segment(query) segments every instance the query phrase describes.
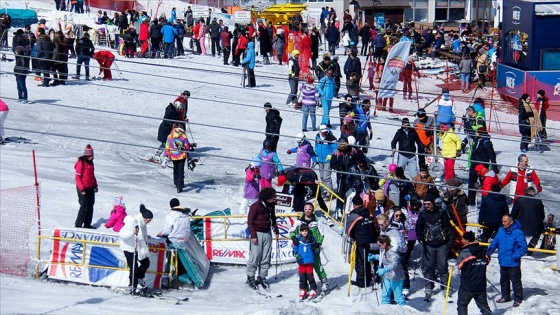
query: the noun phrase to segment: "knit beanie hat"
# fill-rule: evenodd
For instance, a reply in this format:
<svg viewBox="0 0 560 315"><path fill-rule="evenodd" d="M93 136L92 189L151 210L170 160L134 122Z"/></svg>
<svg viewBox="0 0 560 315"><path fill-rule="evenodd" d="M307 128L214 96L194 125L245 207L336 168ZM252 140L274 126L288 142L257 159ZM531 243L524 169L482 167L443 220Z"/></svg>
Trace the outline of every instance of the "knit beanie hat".
<svg viewBox="0 0 560 315"><path fill-rule="evenodd" d="M153 217L153 213L142 204L140 206L140 211L144 219L152 219Z"/></svg>
<svg viewBox="0 0 560 315"><path fill-rule="evenodd" d="M266 102L263 107L266 109L271 109L272 107L271 103L267 102Z"/></svg>
<svg viewBox="0 0 560 315"><path fill-rule="evenodd" d="M94 154L93 149L90 144L87 144L86 149L85 147L83 155L86 156L92 156L93 158Z"/></svg>
<svg viewBox="0 0 560 315"><path fill-rule="evenodd" d="M437 199L437 196L434 194L430 192L428 192L424 198L424 201L427 202L432 202L430 203L435 204L435 200Z"/></svg>
<svg viewBox="0 0 560 315"><path fill-rule="evenodd" d="M381 189L377 189L379 190L375 191L375 195L374 195L376 200L379 201L383 201L385 198L385 194L383 190Z"/></svg>
<svg viewBox="0 0 560 315"><path fill-rule="evenodd" d="M475 240L475 235L473 231L468 231L463 234L462 238L470 242L474 242Z"/></svg>

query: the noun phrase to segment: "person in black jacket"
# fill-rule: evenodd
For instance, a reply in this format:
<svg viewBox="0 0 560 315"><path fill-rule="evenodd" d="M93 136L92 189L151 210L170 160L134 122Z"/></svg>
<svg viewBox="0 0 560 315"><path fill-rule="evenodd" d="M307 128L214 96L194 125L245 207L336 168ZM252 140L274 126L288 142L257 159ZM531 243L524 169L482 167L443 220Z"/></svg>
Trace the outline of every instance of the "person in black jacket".
<svg viewBox="0 0 560 315"><path fill-rule="evenodd" d="M51 61L53 54L53 44L50 38L46 33L44 28L38 28L39 36L38 34L36 46L37 52L37 57L40 69L43 74L44 79L42 84L37 86L44 87L48 87L50 79L50 67Z"/></svg>
<svg viewBox="0 0 560 315"><path fill-rule="evenodd" d="M346 234L350 236L352 240L356 242L356 259L355 264L356 280L351 283L361 288L370 286L373 279L371 264L368 260L368 256L371 252L371 244L376 242L377 237L379 236L376 232L376 228L374 225L374 219L367 209L363 208L363 200L357 193L352 200L353 205L353 209L348 215L346 222Z"/></svg>
<svg viewBox="0 0 560 315"><path fill-rule="evenodd" d="M398 151L397 162L398 166L408 169L409 176L413 177L417 175L418 169L417 148L423 151L424 147L417 133L411 126L408 118L402 118L402 127L398 129L391 143L392 153L392 157L397 151L397 143L398 145Z"/></svg>
<svg viewBox="0 0 560 315"><path fill-rule="evenodd" d="M528 248L535 248L544 229L545 212L542 200L536 198L537 191L535 187L529 185L524 192L525 196L519 198L514 204L511 213L512 217L521 223L521 229L524 233L528 242ZM531 255L533 253L528 251L527 255Z"/></svg>
<svg viewBox="0 0 560 315"><path fill-rule="evenodd" d="M475 170L476 166L482 164L486 169L493 170L497 175L499 171L496 160L496 154L493 147L493 144L488 133L483 127L479 127L478 129L472 137L472 144L470 154L470 163L468 185L469 190L468 193L469 205L476 205L476 193L477 193L475 185L479 178Z"/></svg>
<svg viewBox="0 0 560 315"><path fill-rule="evenodd" d="M303 212L304 204L306 200L305 198L309 189L312 194L312 198L314 198L318 187L319 179L317 175L313 169L304 167L293 167L285 170L285 174L286 182L282 183L279 176L279 180L278 185L284 187L282 192L287 193L290 185L294 185L293 194L293 212ZM316 199L322 211L328 212L328 208L322 197Z"/></svg>
<svg viewBox="0 0 560 315"><path fill-rule="evenodd" d="M509 208L506 197L505 195L498 193L502 190L499 184L493 184L491 190L487 197L481 200L478 223L485 226L479 240L483 242L488 242L489 239L494 237L498 230L502 225L501 220L504 214L509 214Z"/></svg>
<svg viewBox="0 0 560 315"><path fill-rule="evenodd" d="M279 139L280 130L282 122L282 118L280 117L280 113L277 109L273 108L271 104L268 102L264 104L264 108L266 113L266 127L265 132L266 136L265 141L268 139L272 142L271 151L276 152L277 146Z"/></svg>
<svg viewBox="0 0 560 315"><path fill-rule="evenodd" d="M156 162L161 162L163 153L167 139L173 128L173 125L175 121L179 120L179 110L183 109L184 104L179 101L174 102L176 103L171 103L166 107L164 116L162 121L158 129L158 134L157 139L161 144L156 152L152 158Z"/></svg>
<svg viewBox="0 0 560 315"><path fill-rule="evenodd" d="M151 47L151 57L152 59L158 57L159 57L160 51L160 45L162 40L161 27L159 26L157 18L154 18L153 23L150 27L149 32L150 41Z"/></svg>
<svg viewBox="0 0 560 315"><path fill-rule="evenodd" d="M350 169L351 174L350 179L351 186L355 189L357 194L366 193L364 194L370 195L380 188L379 185L379 175L375 168L373 164L369 164L365 159L355 163L357 164Z"/></svg>
<svg viewBox="0 0 560 315"><path fill-rule="evenodd" d="M448 280L449 274L447 257L449 251L453 244L453 233L448 214L436 206L436 195L429 191L423 200L424 209L419 215L415 230L418 238L419 243L423 245L423 256L422 258L423 272L425 279L425 301L431 301L433 288L436 281L436 270L440 277L439 282L443 290Z"/></svg>
<svg viewBox="0 0 560 315"><path fill-rule="evenodd" d="M72 77L75 79L79 79L80 77L81 64L84 63L85 67L86 80L89 80L90 71L89 66L90 60L93 55L95 51L95 47L90 39L90 36L88 32L84 32L83 37L78 40L76 47L77 59L76 72L76 76Z"/></svg>
<svg viewBox="0 0 560 315"><path fill-rule="evenodd" d="M473 298L482 315L490 315L492 312L488 304L487 291L487 284L486 272L490 259L485 249L476 242L474 232L468 231L463 234L461 241L463 246L456 261L457 268L460 270L460 277L461 281L458 293L457 310L459 315L468 315L468 305Z"/></svg>
<svg viewBox="0 0 560 315"><path fill-rule="evenodd" d="M344 137L338 138L338 144L337 148L333 153L330 162L331 169L336 171L337 183L337 195L344 199L348 190L353 187L351 185L349 172L356 164L356 163L365 161L365 157L362 151L352 146L348 146L348 139ZM337 219L341 218L344 205L344 201L337 199L336 213Z"/></svg>
<svg viewBox="0 0 560 315"><path fill-rule="evenodd" d="M356 48L351 48L350 50L349 48L348 58L345 64L344 68L344 72L346 76L346 80L350 80L350 74L355 73L356 77L356 81L359 82L361 77L362 72L361 63L360 59L357 56L358 52Z"/></svg>
<svg viewBox="0 0 560 315"><path fill-rule="evenodd" d="M219 57L221 57L220 44L220 39L221 27L218 23L216 18L213 18L211 23L209 24L208 28L208 32L210 35L211 40L211 44L212 56L215 57L216 51Z"/></svg>
<svg viewBox="0 0 560 315"><path fill-rule="evenodd" d="M14 72L16 79L18 94L18 100L22 101L26 101L28 98L28 94L26 86L26 78L29 71L30 60L29 55L30 51L26 49L29 43L29 41L24 37L24 33L22 29L18 29L14 34L12 43L12 47L15 57L15 63Z"/></svg>
<svg viewBox="0 0 560 315"><path fill-rule="evenodd" d="M359 32L359 36L361 37L362 41L361 56L365 56L369 55L369 45L371 38L371 30L366 21Z"/></svg>

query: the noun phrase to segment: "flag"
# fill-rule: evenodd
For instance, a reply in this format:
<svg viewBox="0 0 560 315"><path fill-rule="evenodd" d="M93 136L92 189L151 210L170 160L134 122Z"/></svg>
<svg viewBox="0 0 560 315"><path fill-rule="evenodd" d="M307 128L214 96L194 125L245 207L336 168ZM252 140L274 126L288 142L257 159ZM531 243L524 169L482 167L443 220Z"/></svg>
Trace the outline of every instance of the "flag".
<svg viewBox="0 0 560 315"><path fill-rule="evenodd" d="M401 72L406 65L410 50L411 45L411 41L404 41L398 43L392 47L388 54L385 64L380 84L378 98L392 98L396 93L396 86Z"/></svg>

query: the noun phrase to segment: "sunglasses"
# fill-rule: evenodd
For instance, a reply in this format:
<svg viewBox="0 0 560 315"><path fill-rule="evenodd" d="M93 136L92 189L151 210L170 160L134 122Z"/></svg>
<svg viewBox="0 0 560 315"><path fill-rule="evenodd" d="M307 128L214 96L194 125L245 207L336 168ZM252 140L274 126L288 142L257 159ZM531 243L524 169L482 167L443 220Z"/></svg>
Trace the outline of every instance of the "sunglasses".
<svg viewBox="0 0 560 315"><path fill-rule="evenodd" d="M426 205L424 206L429 205L431 206L433 204L430 202L424 202L423 205Z"/></svg>

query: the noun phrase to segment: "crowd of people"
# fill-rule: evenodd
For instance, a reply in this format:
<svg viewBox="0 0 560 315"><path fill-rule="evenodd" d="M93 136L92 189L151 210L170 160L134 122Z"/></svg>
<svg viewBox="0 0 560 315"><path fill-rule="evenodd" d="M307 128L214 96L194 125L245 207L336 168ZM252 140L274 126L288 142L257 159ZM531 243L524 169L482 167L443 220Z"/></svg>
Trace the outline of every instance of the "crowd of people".
<svg viewBox="0 0 560 315"><path fill-rule="evenodd" d="M490 71L492 58L499 54L491 43L479 42L481 31L469 29L460 34L446 33L441 28L419 34L413 25L387 24L382 27L358 26L346 11L341 26L333 9L324 8L319 27L308 28L305 21L292 21L289 30L303 31L310 39L311 72L303 78L300 74L300 51L294 48L285 61L286 34L283 28L264 23L237 25L231 31L218 19L192 19L192 11L185 11L185 25L172 10L169 20L164 16L152 20L143 12L124 12L111 18L104 12L99 12L98 23L118 25L126 57L171 58L185 54L183 43L186 28L192 29L193 54L223 57L223 65L246 66L250 87L255 87L256 42L265 65L276 58L280 65L287 60L289 93L286 104L296 107L301 90L301 132L296 132L296 145L284 152L296 155L296 166L284 169L278 149L282 119L279 111L268 102L264 104L266 128L262 147L244 171L245 182L240 214L247 214L250 237L250 255L247 267L247 284L253 288L268 288L272 234L279 235L274 208L277 191L271 185L275 176L283 192L294 194L293 211L303 213L290 236L298 266L300 299L315 298L320 292L329 293L329 284L319 256L323 240L314 205L305 201L309 190L315 191L324 185L317 201L322 211L329 213L325 200L331 191L344 198L350 189L355 192L350 213L345 212L345 201L337 199L333 219L345 217L347 233L356 244L356 287L366 287L383 282L382 303L405 305L410 288L410 258L415 248L421 248L426 301L430 301L438 285L443 291L448 279L448 255L453 249L458 254L457 265L461 272L458 309L462 315L473 298L483 314L491 314L487 301L485 276L490 254L499 249L501 296L497 303L512 301L510 286L513 282L513 306L518 307L523 300L520 258L536 246L543 229L544 205L536 196L542 189L537 173L529 167L528 144L537 137L546 139L546 111L549 106L544 91L538 91L536 104L531 103L529 93L519 99L519 128L522 136L517 166L507 171L503 180L490 134L486 129L484 100L476 98L463 117L465 136L462 141L456 131L458 114L448 89L437 99L438 115L433 117L420 108L413 122L405 116L391 142L393 160L386 174L380 174L366 154L374 129L369 119L376 108L393 110L393 99L371 100L360 98L362 67L359 55L368 57L371 74L369 88L374 90L374 78L379 76L389 46L399 41L413 41L412 52L436 57L442 46L448 45L459 57L463 91L469 91L471 73L476 70L481 88L485 86L485 75ZM105 71L104 78L111 80L110 68L115 56L97 52L86 29L76 42L73 28L56 31L51 37L43 21L34 34L29 26L14 32L12 48L16 57L15 73L19 99L27 100L26 79L31 65L43 87L64 85L68 78L68 59L77 56L76 78L80 78L81 64L85 64L85 78L90 79L89 58L96 58ZM142 205L139 213L127 216L121 197L114 202L114 219L105 225L121 235L123 248L129 266L131 291L137 293L144 288L143 277L150 263L143 250L147 226L154 214ZM180 194L184 187L184 169L192 146L185 131L190 91L184 91L167 109L157 137L162 145L154 157L173 162L174 186ZM93 208L98 187L94 172L93 149L89 144L74 166L80 209L74 226L92 229ZM480 241L491 241L487 252L477 243L474 234L466 231L467 215L480 204L478 223L485 226ZM437 151L441 150L444 161L443 174L431 174L426 157ZM169 222L181 221L181 232L186 230L188 213L173 200ZM469 159L468 180L464 182L455 175L455 160L463 154ZM347 92L338 106L340 119L330 120L333 99L338 96L344 74ZM411 58L403 83L403 98L412 99L412 88L407 77L417 70ZM184 233L174 241L174 224L167 224L161 234L174 243L186 242ZM347 60L341 68L335 50L340 44L346 48ZM330 50L317 65L319 46L324 40ZM131 246L136 239L144 240L136 252ZM322 107L322 121L316 121L316 107ZM505 195L510 195L514 207L510 210ZM313 271L319 275L321 287L314 280ZM304 135L308 131L317 132L312 139ZM509 194L501 193L509 184ZM461 234L452 227L460 226ZM50 85L50 73L55 80Z"/></svg>

